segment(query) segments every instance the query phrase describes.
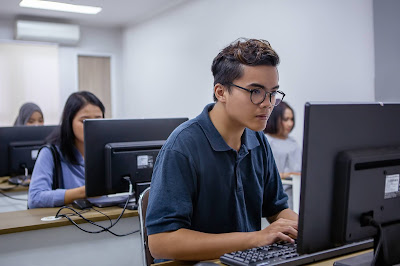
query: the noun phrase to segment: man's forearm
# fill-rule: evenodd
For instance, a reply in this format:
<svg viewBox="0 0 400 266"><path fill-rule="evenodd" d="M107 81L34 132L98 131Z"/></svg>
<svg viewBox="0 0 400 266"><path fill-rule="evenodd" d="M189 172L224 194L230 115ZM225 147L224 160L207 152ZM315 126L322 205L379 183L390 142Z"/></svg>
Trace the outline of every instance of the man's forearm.
<svg viewBox="0 0 400 266"><path fill-rule="evenodd" d="M290 220L294 221L298 221L298 214L296 213L292 210L288 208L283 210L279 213L278 214L267 218L267 220L271 223L272 223L277 220L281 218Z"/></svg>
<svg viewBox="0 0 400 266"><path fill-rule="evenodd" d="M186 229L180 229L176 231L161 233L148 236L149 240L149 246L153 257L163 259L188 260L202 260L217 259L222 255L229 252L247 249L255 246L252 243L254 232L238 232L219 234L209 234Z"/></svg>

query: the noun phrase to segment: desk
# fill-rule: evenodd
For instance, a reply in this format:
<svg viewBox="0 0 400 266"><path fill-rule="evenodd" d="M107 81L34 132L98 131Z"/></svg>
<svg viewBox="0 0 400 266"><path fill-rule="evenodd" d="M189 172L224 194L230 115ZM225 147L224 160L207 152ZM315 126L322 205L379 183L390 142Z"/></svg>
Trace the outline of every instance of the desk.
<svg viewBox="0 0 400 266"><path fill-rule="evenodd" d="M0 195L0 213L7 212L18 211L27 209L28 187L24 186L20 186L12 185L8 183L8 178L10 177L0 177L0 191L9 196L14 197L12 198L25 199L23 200L17 200L9 198L1 194Z"/></svg>
<svg viewBox="0 0 400 266"><path fill-rule="evenodd" d="M59 220L47 222L41 221L41 217L54 216L59 208L41 208L14 212L0 213L0 265L41 265L45 266L56 265L90 265L103 266L116 265L120 266L127 265L142 265L142 256L140 234L136 233L128 236L117 237L105 232L97 234L89 234L81 231L64 218ZM138 212L128 210L116 226L112 230L116 233L123 234L139 229ZM103 226L109 226L110 222L102 214L92 211L83 215ZM118 217L123 209L116 207L98 208L113 219ZM87 230L95 230L99 228L89 224L83 224L83 220L79 218L73 219Z"/></svg>

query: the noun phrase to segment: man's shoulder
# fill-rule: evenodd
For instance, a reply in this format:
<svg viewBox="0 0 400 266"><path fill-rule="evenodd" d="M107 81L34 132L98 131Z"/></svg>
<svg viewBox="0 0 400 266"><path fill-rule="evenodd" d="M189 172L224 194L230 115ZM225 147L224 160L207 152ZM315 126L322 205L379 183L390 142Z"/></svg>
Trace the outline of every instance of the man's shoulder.
<svg viewBox="0 0 400 266"><path fill-rule="evenodd" d="M192 119L183 123L176 128L171 134L164 145L165 148L171 148L179 146L183 144L186 145L192 143L192 141L196 139L199 135L204 134L201 128L197 119Z"/></svg>

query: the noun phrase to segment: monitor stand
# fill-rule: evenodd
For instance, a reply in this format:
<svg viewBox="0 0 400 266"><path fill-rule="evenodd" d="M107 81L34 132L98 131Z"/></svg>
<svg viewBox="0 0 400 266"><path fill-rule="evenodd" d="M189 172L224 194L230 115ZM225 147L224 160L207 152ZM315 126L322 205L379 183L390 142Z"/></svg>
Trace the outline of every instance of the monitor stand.
<svg viewBox="0 0 400 266"><path fill-rule="evenodd" d="M123 203L124 205L127 199L127 197L126 195L124 196L111 196L113 197L103 196L99 197L89 198L87 199L96 207L102 208L104 207L117 206Z"/></svg>
<svg viewBox="0 0 400 266"><path fill-rule="evenodd" d="M25 186L29 186L31 176L29 175L20 175L18 176L14 176L9 178L8 180L9 184Z"/></svg>
<svg viewBox="0 0 400 266"><path fill-rule="evenodd" d="M374 238L374 250L376 252L379 241L381 245L379 249L377 259L375 265L383 266L394 265L400 265L400 245L398 244L400 237L400 221L396 221L381 225L381 231ZM338 261L333 264L336 266L358 266L371 265L374 255L373 251L367 253L356 256L351 258Z"/></svg>
<svg viewBox="0 0 400 266"><path fill-rule="evenodd" d="M126 209L131 210L136 210L138 209L138 205L137 205L135 200L132 202L128 202L128 205L127 203ZM122 203L118 204L119 207L124 208L125 204L126 203Z"/></svg>

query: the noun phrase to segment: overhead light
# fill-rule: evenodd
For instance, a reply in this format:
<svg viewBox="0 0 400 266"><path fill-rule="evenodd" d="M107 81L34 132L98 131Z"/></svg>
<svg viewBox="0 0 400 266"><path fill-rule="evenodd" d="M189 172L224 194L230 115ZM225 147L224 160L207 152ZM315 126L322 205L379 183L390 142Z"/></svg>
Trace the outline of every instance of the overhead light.
<svg viewBox="0 0 400 266"><path fill-rule="evenodd" d="M101 7L97 7L80 5L69 4L57 2L50 1L34 0L22 0L19 5L22 7L27 7L32 8L43 9L59 11L70 12L89 14L95 14L99 13L102 9Z"/></svg>

